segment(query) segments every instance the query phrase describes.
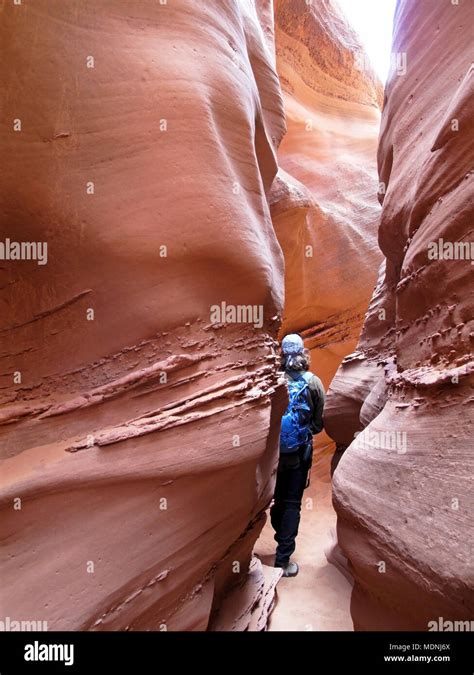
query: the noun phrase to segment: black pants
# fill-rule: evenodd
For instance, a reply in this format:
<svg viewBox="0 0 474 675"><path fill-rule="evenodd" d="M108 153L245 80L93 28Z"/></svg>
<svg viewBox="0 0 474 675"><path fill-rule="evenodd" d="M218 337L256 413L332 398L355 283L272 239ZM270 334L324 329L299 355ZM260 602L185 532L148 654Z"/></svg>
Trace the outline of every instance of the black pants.
<svg viewBox="0 0 474 675"><path fill-rule="evenodd" d="M274 498L274 503L270 512L271 522L274 529L277 546L275 562L275 566L286 566L296 546L295 542L298 531L300 519L301 504L304 490L306 486L308 472L311 464L310 460L304 458L305 448L294 453L281 455L279 460Z"/></svg>

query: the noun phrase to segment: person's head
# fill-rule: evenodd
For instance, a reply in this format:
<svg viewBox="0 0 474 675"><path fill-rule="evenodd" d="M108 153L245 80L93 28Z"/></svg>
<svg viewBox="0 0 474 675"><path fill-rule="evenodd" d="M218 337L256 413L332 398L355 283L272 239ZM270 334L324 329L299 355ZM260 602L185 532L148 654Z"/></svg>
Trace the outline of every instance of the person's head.
<svg viewBox="0 0 474 675"><path fill-rule="evenodd" d="M288 334L283 339L281 345L281 369L285 371L293 370L296 371L305 371L309 369L310 361L309 352L304 347L303 339L297 334Z"/></svg>

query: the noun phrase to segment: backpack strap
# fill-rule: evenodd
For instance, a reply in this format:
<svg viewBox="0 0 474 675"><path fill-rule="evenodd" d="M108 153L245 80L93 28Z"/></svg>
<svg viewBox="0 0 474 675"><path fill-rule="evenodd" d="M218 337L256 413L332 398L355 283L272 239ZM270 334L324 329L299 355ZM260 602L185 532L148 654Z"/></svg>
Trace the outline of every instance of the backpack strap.
<svg viewBox="0 0 474 675"><path fill-rule="evenodd" d="M289 372L288 375L292 380L297 381L304 380L306 384L301 391L304 391L307 399L311 407L311 409L314 413L314 406L311 392L309 386L309 384L314 375L311 371L306 371L303 373L299 373L295 379Z"/></svg>
<svg viewBox="0 0 474 675"><path fill-rule="evenodd" d="M309 383L313 375L310 371L303 372L293 371L296 376L294 376L288 372L287 373L291 381L296 382L304 382L304 384L299 391L299 395L303 395L308 403L313 415L314 408Z"/></svg>

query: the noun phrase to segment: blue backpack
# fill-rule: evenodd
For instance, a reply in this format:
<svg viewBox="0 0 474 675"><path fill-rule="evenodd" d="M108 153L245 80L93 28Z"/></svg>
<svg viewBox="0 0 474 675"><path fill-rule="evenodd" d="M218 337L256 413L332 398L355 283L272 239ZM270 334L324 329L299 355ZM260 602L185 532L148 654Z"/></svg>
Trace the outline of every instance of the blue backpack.
<svg viewBox="0 0 474 675"><path fill-rule="evenodd" d="M312 436L310 429L312 411L308 395L308 384L312 377L312 373L306 372L295 379L290 376L288 384L289 403L281 422L280 443L280 453L284 454L294 452L299 446L303 445L311 440Z"/></svg>

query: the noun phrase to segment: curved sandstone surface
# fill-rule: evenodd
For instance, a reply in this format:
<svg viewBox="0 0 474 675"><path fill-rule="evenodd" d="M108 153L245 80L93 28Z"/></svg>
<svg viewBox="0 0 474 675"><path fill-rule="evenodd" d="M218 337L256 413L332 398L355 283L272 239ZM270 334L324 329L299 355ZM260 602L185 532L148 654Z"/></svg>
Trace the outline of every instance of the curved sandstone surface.
<svg viewBox="0 0 474 675"><path fill-rule="evenodd" d="M355 629L441 629L444 621L472 620L474 603L471 536L473 525L473 362L472 223L473 213L472 188L474 80L470 56L474 6L463 0L458 4L399 0L395 16L393 51L401 68L393 70L387 86L379 151L380 180L386 184L379 235L380 246L386 258L356 352L344 361L330 389L326 414L327 431L339 444L349 445L334 475L334 501L338 516L338 541L348 558L355 578L352 608Z"/></svg>
<svg viewBox="0 0 474 675"><path fill-rule="evenodd" d="M279 149L279 173L272 189L271 198L273 222L285 256L285 307L282 332L301 331L312 353L314 369L328 387L342 358L355 348L381 259L376 236L380 210L377 195L376 156L382 98L382 87L369 65L358 38L342 14L336 2L325 0L309 3L304 0L278 0L275 4L275 35L278 73L281 81L288 130Z"/></svg>
<svg viewBox="0 0 474 675"><path fill-rule="evenodd" d="M263 511L271 496L279 417L285 400L275 374L274 348L283 298L283 258L270 219L267 195L276 171L275 152L284 131L282 100L271 49L271 2L259 7L264 31L251 1L200 3L198 17L193 0L81 1L37 0L2 8L4 110L1 142L6 160L2 180L4 236L12 242L47 242L47 265L33 260L2 260L1 438L2 456L2 618L47 621L48 629L204 629L217 611L224 592L246 580L252 547L264 521ZM251 615L260 592L263 617L271 604L263 574L253 568L247 621L239 617L239 628L263 623ZM250 313L219 317L222 304L251 307Z"/></svg>

